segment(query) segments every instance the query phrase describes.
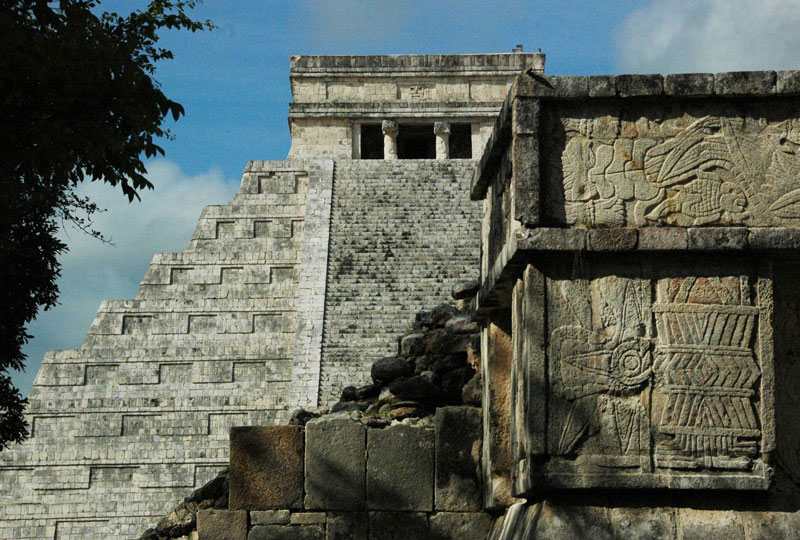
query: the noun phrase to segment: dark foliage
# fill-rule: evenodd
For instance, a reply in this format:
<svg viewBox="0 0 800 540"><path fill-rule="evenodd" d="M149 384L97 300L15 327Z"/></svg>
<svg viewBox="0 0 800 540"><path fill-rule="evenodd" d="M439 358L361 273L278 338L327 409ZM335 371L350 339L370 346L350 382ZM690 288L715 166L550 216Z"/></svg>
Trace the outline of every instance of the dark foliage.
<svg viewBox="0 0 800 540"><path fill-rule="evenodd" d="M138 198L137 190L153 188L145 176L144 160L164 153L156 141L170 135L162 124L168 116L177 120L183 113L183 107L165 96L153 78L156 61L173 57L169 50L158 47L159 32L170 29L199 30L211 28L210 23L192 20L186 13L196 6L197 1L151 0L144 10L128 14L102 13L97 0L0 0L0 136L0 265L0 450L28 435L23 413L26 401L13 386L7 370L24 368L25 358L21 348L30 338L25 329L41 308L47 309L57 304L58 257L67 247L55 236L61 223L69 223L102 239L102 235L91 227L91 215L99 209L89 200L77 196L73 190L84 180L101 181L118 187L130 201Z"/></svg>

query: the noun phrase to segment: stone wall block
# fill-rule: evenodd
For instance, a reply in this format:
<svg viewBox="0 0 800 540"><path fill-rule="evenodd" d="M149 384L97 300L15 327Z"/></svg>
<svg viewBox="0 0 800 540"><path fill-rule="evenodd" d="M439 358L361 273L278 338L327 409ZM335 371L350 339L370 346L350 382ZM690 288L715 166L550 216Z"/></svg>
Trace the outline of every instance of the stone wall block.
<svg viewBox="0 0 800 540"><path fill-rule="evenodd" d="M485 540L493 523L493 519L489 514L481 512L440 512L429 517L431 537L436 540Z"/></svg>
<svg viewBox="0 0 800 540"><path fill-rule="evenodd" d="M363 510L365 503L366 447L366 430L364 426L346 417L322 418L308 421L306 428L306 446L305 505L307 509L342 510Z"/></svg>
<svg viewBox="0 0 800 540"><path fill-rule="evenodd" d="M778 71L777 76L776 89L778 94L793 95L800 94L800 70L791 70L787 71Z"/></svg>
<svg viewBox="0 0 800 540"><path fill-rule="evenodd" d="M741 227L697 227L688 229L688 249L693 250L739 250L743 249L747 246L748 232L747 228Z"/></svg>
<svg viewBox="0 0 800 540"><path fill-rule="evenodd" d="M369 540L438 540L431 533L427 514L415 512L369 512Z"/></svg>
<svg viewBox="0 0 800 540"><path fill-rule="evenodd" d="M520 77L516 82L516 95L527 97L582 98L589 96L589 77L583 76L554 76L530 75L526 77Z"/></svg>
<svg viewBox="0 0 800 540"><path fill-rule="evenodd" d="M595 540L616 540L608 517L606 508L590 506L569 506L555 505L546 500L541 506L537 520L531 518L530 514L525 516L525 525L520 532L525 535L518 538L534 538L538 540L556 540L585 538Z"/></svg>
<svg viewBox="0 0 800 540"><path fill-rule="evenodd" d="M255 510L250 512L251 525L282 524L288 524L290 519L290 510L273 510L257 511Z"/></svg>
<svg viewBox="0 0 800 540"><path fill-rule="evenodd" d="M197 515L197 531L199 540L247 540L247 512L243 510L208 510L200 510Z"/></svg>
<svg viewBox="0 0 800 540"><path fill-rule="evenodd" d="M740 517L743 527L746 540L771 540L781 538L793 538L800 529L800 511L794 512L786 512L773 511L769 512L741 512Z"/></svg>
<svg viewBox="0 0 800 540"><path fill-rule="evenodd" d="M252 528L247 536L247 540L325 540L325 525L307 525L303 526L291 525L257 525Z"/></svg>
<svg viewBox="0 0 800 540"><path fill-rule="evenodd" d="M588 77L588 89L589 97L614 97L616 94L616 78L612 75L600 75L598 76L592 76Z"/></svg>
<svg viewBox="0 0 800 540"><path fill-rule="evenodd" d="M674 538L676 525L672 508L630 507L608 508L608 517L612 526L616 540L665 540Z"/></svg>
<svg viewBox="0 0 800 540"><path fill-rule="evenodd" d="M775 71L746 71L742 72L725 72L715 74L715 93L718 95L727 95L731 96L742 95L766 95L775 93L776 89L776 81L777 77Z"/></svg>
<svg viewBox="0 0 800 540"><path fill-rule="evenodd" d="M638 230L638 248L641 250L655 251L662 250L682 250L688 248L688 234L686 228L674 227L643 227Z"/></svg>
<svg viewBox="0 0 800 540"><path fill-rule="evenodd" d="M328 512L327 516L326 535L326 540L368 540L369 535L368 532L369 528L368 515L366 512Z"/></svg>
<svg viewBox="0 0 800 540"><path fill-rule="evenodd" d="M404 425L396 425L380 430L368 430L367 443L367 473L366 484L367 508L374 510L417 511L433 511L434 475L434 432L420 427Z"/></svg>
<svg viewBox="0 0 800 540"><path fill-rule="evenodd" d="M709 96L713 94L714 88L714 75L710 73L688 73L686 74L670 74L665 77L665 93L671 96L688 97Z"/></svg>
<svg viewBox="0 0 800 540"><path fill-rule="evenodd" d="M580 251L586 248L586 241L587 231L583 229L571 228L537 228L535 229L524 229L516 233L518 246L520 249L533 250L549 250Z"/></svg>
<svg viewBox="0 0 800 540"><path fill-rule="evenodd" d="M481 435L482 423L481 410L475 407L443 407L437 409L435 419L435 508L439 511L479 511L481 507L482 493L479 473L480 469Z"/></svg>
<svg viewBox="0 0 800 540"><path fill-rule="evenodd" d="M638 240L638 231L635 229L623 228L589 229L587 237L587 246L590 251L611 251L615 252L632 250L636 248Z"/></svg>
<svg viewBox="0 0 800 540"><path fill-rule="evenodd" d="M230 457L230 509L266 510L303 508L303 469L304 437L303 428L299 426L269 426L267 427L232 427L230 433L231 446Z"/></svg>
<svg viewBox="0 0 800 540"><path fill-rule="evenodd" d="M688 508L679 508L677 512L677 522L680 529L679 536L682 540L706 540L710 538L723 538L727 540L745 540L744 529L737 512L733 511L721 511L699 510Z"/></svg>
<svg viewBox="0 0 800 540"><path fill-rule="evenodd" d="M616 84L617 94L621 97L654 96L661 95L664 90L663 76L658 74L633 74L629 75L616 75Z"/></svg>

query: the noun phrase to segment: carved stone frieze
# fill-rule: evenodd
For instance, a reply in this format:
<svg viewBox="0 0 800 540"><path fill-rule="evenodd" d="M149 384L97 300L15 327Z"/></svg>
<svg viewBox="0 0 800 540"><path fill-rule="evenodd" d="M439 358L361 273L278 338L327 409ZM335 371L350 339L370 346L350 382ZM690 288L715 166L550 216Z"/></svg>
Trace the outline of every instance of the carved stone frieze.
<svg viewBox="0 0 800 540"><path fill-rule="evenodd" d="M619 111L610 106L586 110L567 105L549 108L545 124L544 150L547 218L553 222L593 226L624 226L672 225L677 226L736 225L763 226L800 225L800 121L795 110L778 102L768 109L753 103L746 110L717 104L674 112L666 106L644 105Z"/></svg>
<svg viewBox="0 0 800 540"><path fill-rule="evenodd" d="M773 364L771 348L763 346L771 334L772 304L763 298L771 298L772 280L754 263L720 266L696 265L690 275L640 261L623 266L593 261L574 262L571 271L545 269L545 292L524 291L532 308L539 301L547 322L541 341L546 354L537 356L526 349L528 357L514 362L519 368L547 374L514 397L529 403L543 392L547 397L546 407L520 407L527 412L526 425L547 425L544 431L528 431L526 448L539 448L538 455L523 456L521 492L540 487L680 487L698 489L767 489L772 473L764 456L773 450L774 416L771 385ZM534 309L522 310L514 328L523 329L531 325L524 320ZM522 340L538 339L525 335Z"/></svg>

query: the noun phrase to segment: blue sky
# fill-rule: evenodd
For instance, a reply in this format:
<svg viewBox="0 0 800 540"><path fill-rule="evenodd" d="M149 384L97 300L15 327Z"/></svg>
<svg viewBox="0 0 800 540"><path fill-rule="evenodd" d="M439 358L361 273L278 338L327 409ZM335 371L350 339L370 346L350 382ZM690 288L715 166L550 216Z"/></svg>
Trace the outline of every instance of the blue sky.
<svg viewBox="0 0 800 540"><path fill-rule="evenodd" d="M332 0L302 1L208 0L195 11L197 18L210 19L219 27L213 32L168 34L162 43L175 53L175 59L160 64L156 77L169 97L184 105L187 115L171 126L174 140L164 142L165 157L150 164L149 176L157 188L132 205L105 185L87 185L80 189L109 210L95 224L114 239L115 246L104 245L75 231L62 231L71 251L62 258L61 306L41 314L28 330L36 337L27 345L28 370L12 376L26 396L46 350L79 347L102 299L132 298L154 252L184 250L203 205L226 203L233 195L248 159L284 159L288 151L289 55L297 54L505 53L521 42L529 52L541 48L547 55L547 74L587 74L633 72L673 72L800 68L800 0L725 0L509 1L505 2L475 1ZM146 6L145 0L108 0L102 4L107 10L123 11Z"/></svg>

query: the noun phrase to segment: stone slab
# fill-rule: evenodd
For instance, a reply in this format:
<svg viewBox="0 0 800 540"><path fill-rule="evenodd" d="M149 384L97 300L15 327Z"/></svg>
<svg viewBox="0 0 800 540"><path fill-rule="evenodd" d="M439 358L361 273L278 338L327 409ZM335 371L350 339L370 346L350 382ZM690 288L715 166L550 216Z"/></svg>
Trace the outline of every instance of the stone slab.
<svg viewBox="0 0 800 540"><path fill-rule="evenodd" d="M638 230L629 228L599 228L589 230L587 237L587 248L591 251L626 251L636 249L638 238Z"/></svg>
<svg viewBox="0 0 800 540"><path fill-rule="evenodd" d="M663 94L664 89L663 76L656 74L626 74L626 75L616 75L616 84L617 94L621 97L655 96Z"/></svg>
<svg viewBox="0 0 800 540"><path fill-rule="evenodd" d="M723 538L727 540L745 540L744 529L737 512L733 511L722 511L700 510L688 508L679 508L677 512L677 521L680 528L682 540L708 540L713 531L713 538Z"/></svg>
<svg viewBox="0 0 800 540"><path fill-rule="evenodd" d="M295 525L300 525L323 524L326 522L326 512L297 512L290 515L290 524Z"/></svg>
<svg viewBox="0 0 800 540"><path fill-rule="evenodd" d="M427 514L414 512L369 512L369 540L435 540L430 534L428 518Z"/></svg>
<svg viewBox="0 0 800 540"><path fill-rule="evenodd" d="M615 540L672 540L674 536L676 526L673 512L671 508L627 507L608 508L608 516L615 535Z"/></svg>
<svg viewBox="0 0 800 540"><path fill-rule="evenodd" d="M324 525L307 525L303 526L291 525L257 525L252 528L247 536L247 540L325 540L325 529Z"/></svg>
<svg viewBox="0 0 800 540"><path fill-rule="evenodd" d="M747 245L748 232L746 227L696 227L688 229L688 249L693 250L735 250L744 249Z"/></svg>
<svg viewBox="0 0 800 540"><path fill-rule="evenodd" d="M290 519L290 510L271 510L257 511L255 510L250 512L251 525L278 524L288 524Z"/></svg>
<svg viewBox="0 0 800 540"><path fill-rule="evenodd" d="M209 510L200 510L197 515L197 530L199 540L247 540L247 512L243 510Z"/></svg>
<svg viewBox="0 0 800 540"><path fill-rule="evenodd" d="M718 95L735 96L742 95L766 95L774 93L776 89L776 73L773 71L745 71L741 72L725 72L715 74L715 93Z"/></svg>
<svg viewBox="0 0 800 540"><path fill-rule="evenodd" d="M435 508L439 511L453 511L462 512L477 511L481 509L482 494L480 476L480 466L482 419L481 410L476 407L441 407L436 410L435 421Z"/></svg>
<svg viewBox="0 0 800 540"><path fill-rule="evenodd" d="M484 540L487 536L493 524L493 518L489 514L481 512L440 512L429 517L431 535L435 540Z"/></svg>
<svg viewBox="0 0 800 540"><path fill-rule="evenodd" d="M710 73L688 73L684 74L670 74L665 77L665 94L678 97L688 97L709 96L713 94L714 86L714 75Z"/></svg>
<svg viewBox="0 0 800 540"><path fill-rule="evenodd" d="M525 527L519 524L517 528L527 532L531 530L534 534L528 537L543 540L587 539L596 540L615 540L614 533L608 520L605 508L590 506L569 506L555 505L546 500L543 504L536 520L533 524L530 513L526 514Z"/></svg>
<svg viewBox="0 0 800 540"><path fill-rule="evenodd" d="M327 515L326 540L368 540L369 529L368 514L365 512L329 512Z"/></svg>
<svg viewBox="0 0 800 540"><path fill-rule="evenodd" d="M363 509L365 505L366 445L366 430L363 425L348 418L322 418L308 421L306 428L306 444L305 505L307 509L336 510L356 510Z"/></svg>
<svg viewBox="0 0 800 540"><path fill-rule="evenodd" d="M230 434L231 445L230 464L230 509L265 510L303 508L303 465L304 437L303 428L299 426L269 426L267 427L232 427Z"/></svg>
<svg viewBox="0 0 800 540"><path fill-rule="evenodd" d="M405 425L396 425L380 430L368 430L367 443L368 454L366 480L367 508L374 510L417 511L429 511L433 510L434 464L434 432L420 427Z"/></svg>

